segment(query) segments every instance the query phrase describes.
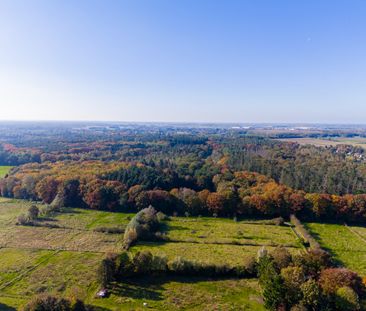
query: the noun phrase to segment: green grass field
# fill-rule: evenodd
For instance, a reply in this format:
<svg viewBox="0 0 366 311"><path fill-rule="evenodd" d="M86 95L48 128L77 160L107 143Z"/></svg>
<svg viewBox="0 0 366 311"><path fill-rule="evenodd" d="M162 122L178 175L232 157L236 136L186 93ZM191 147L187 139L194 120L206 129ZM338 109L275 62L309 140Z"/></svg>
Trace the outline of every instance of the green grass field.
<svg viewBox="0 0 366 311"><path fill-rule="evenodd" d="M317 238L322 247L330 251L334 258L349 268L357 272L362 276L366 276L366 242L352 231L358 232L366 237L366 228L351 226L348 229L346 226L338 224L330 224L308 223L306 225L314 237Z"/></svg>
<svg viewBox="0 0 366 311"><path fill-rule="evenodd" d="M273 246L282 245L296 248L301 247L298 241L294 239L294 235L290 228L285 226L263 225L261 221L241 221L235 222L230 219L196 218L172 217L171 221L167 222L168 228L167 233L167 237L175 241L190 242L210 244L220 243L225 244L236 244L249 245L253 246L258 245L262 246L264 245Z"/></svg>
<svg viewBox="0 0 366 311"><path fill-rule="evenodd" d="M0 166L0 178L3 178L10 170L13 166Z"/></svg>
<svg viewBox="0 0 366 311"><path fill-rule="evenodd" d="M264 310L260 296L260 291L256 280L188 278L182 277L171 278L165 277L143 278L117 285L107 299L96 299L95 295L97 291L96 272L99 262L107 252L120 252L122 245L123 234L108 234L97 230L106 227L118 228L123 230L133 215L80 209L68 209L54 217L40 221L38 226L17 226L16 221L19 215L26 212L31 202L8 199L0 202L0 310L13 310L21 305L36 293L48 292L68 296L75 292L88 303L100 307L104 310L141 310L145 301L152 310ZM174 217L166 223L167 237L175 242L141 243L131 248L132 254L145 248L154 253L173 258L177 256L193 260L215 263L228 263L233 266L244 263L246 257L256 254L261 245L267 245L269 250L278 244L288 245L292 252L302 249L289 227L265 225L258 221L245 221L235 222L229 219L197 218Z"/></svg>

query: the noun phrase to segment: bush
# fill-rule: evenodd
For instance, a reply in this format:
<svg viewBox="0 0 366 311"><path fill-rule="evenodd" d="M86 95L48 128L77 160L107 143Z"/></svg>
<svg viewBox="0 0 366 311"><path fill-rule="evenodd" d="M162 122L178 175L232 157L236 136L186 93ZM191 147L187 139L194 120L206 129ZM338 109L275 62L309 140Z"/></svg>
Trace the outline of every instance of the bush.
<svg viewBox="0 0 366 311"><path fill-rule="evenodd" d="M281 272L281 276L284 282L284 284L286 288L286 300L291 304L295 304L299 302L301 300L302 296L301 286L305 281L305 276L302 267L298 267L294 266L296 267L287 267L282 269Z"/></svg>
<svg viewBox="0 0 366 311"><path fill-rule="evenodd" d="M100 264L97 271L97 275L98 281L100 285L102 288L106 288L111 282L115 280L117 273L117 269L116 262L118 255L114 254L107 254L106 258L103 259Z"/></svg>
<svg viewBox="0 0 366 311"><path fill-rule="evenodd" d="M286 290L283 284L282 278L278 275L273 276L275 277L270 278L267 282L263 287L263 292L264 304L267 309L272 310L280 310L283 308L285 311L286 301L285 299L286 295Z"/></svg>
<svg viewBox="0 0 366 311"><path fill-rule="evenodd" d="M38 219L40 211L39 210L37 206L33 205L28 208L27 214L22 214L18 216L16 225L25 225L30 226L34 225L36 220Z"/></svg>
<svg viewBox="0 0 366 311"><path fill-rule="evenodd" d="M317 310L318 307L320 303L321 295L321 291L318 284L315 280L311 279L301 285L302 297L302 304L308 307L312 310Z"/></svg>
<svg viewBox="0 0 366 311"><path fill-rule="evenodd" d="M85 305L81 302L80 301L76 307L79 309L77 309L71 305L70 301L65 299L49 295L38 295L40 296L33 297L22 309L24 311L70 311L83 310L82 308L83 306L85 311Z"/></svg>
<svg viewBox="0 0 366 311"><path fill-rule="evenodd" d="M192 274L193 271L194 273L193 265L190 261L186 260L181 257L176 257L176 258L168 262L167 266L169 271L178 274Z"/></svg>
<svg viewBox="0 0 366 311"><path fill-rule="evenodd" d="M305 276L302 267L290 266L292 267L287 267L282 269L281 271L281 275L284 280L284 283L290 288L300 288L300 287L305 281Z"/></svg>
<svg viewBox="0 0 366 311"><path fill-rule="evenodd" d="M126 228L124 235L124 248L127 249L134 243L137 241L138 237L138 236L137 232L135 228Z"/></svg>
<svg viewBox="0 0 366 311"><path fill-rule="evenodd" d="M133 259L134 273L137 274L147 274L152 272L152 268L153 256L151 252L144 250L146 251L137 252L134 257Z"/></svg>
<svg viewBox="0 0 366 311"><path fill-rule="evenodd" d="M335 296L335 305L337 309L337 310L344 311L352 311L359 310L360 308L359 298L356 292L351 288L347 286L338 289Z"/></svg>
<svg viewBox="0 0 366 311"><path fill-rule="evenodd" d="M39 210L37 206L33 205L28 209L28 215L31 220L36 220L38 218L40 210L39 212Z"/></svg>
<svg viewBox="0 0 366 311"><path fill-rule="evenodd" d="M278 275L278 274L275 268L273 261L271 257L267 255L266 255L259 258L257 268L258 272L259 282L261 286L266 286L267 283L276 276Z"/></svg>
<svg viewBox="0 0 366 311"><path fill-rule="evenodd" d="M310 249L310 250L294 256L293 261L294 265L298 266L302 266L306 275L316 278L320 273L320 271L331 266L332 266L332 262L331 257L329 253L321 249Z"/></svg>
<svg viewBox="0 0 366 311"><path fill-rule="evenodd" d="M255 258L256 257L251 256L250 257L246 257L244 260L243 267L245 269L243 274L239 274L238 272L238 276L245 275L250 275L255 276L257 273L257 264Z"/></svg>
<svg viewBox="0 0 366 311"><path fill-rule="evenodd" d="M133 243L134 243L138 240L142 239L143 240L151 240L154 236L154 232L156 232L159 226L159 222L156 210L151 206L142 210L135 215L131 220L127 226L125 231L124 240L124 245L127 250Z"/></svg>
<svg viewBox="0 0 366 311"><path fill-rule="evenodd" d="M121 278L128 277L134 274L134 268L132 260L129 254L125 251L123 251L116 259L116 274L115 278Z"/></svg>
<svg viewBox="0 0 366 311"><path fill-rule="evenodd" d="M17 223L15 224L19 225L23 225L24 226L29 225L33 225L33 223L29 217L28 215L22 214L17 217Z"/></svg>
<svg viewBox="0 0 366 311"><path fill-rule="evenodd" d="M284 268L290 265L292 261L292 257L288 250L284 247L280 246L277 246L270 254L271 256L275 265L275 266L278 270L279 271Z"/></svg>
<svg viewBox="0 0 366 311"><path fill-rule="evenodd" d="M344 287L349 287L353 289L357 294L362 294L363 287L362 280L356 273L345 268L329 268L322 271L320 276L319 283L321 287L326 294L333 294L337 292L339 288Z"/></svg>

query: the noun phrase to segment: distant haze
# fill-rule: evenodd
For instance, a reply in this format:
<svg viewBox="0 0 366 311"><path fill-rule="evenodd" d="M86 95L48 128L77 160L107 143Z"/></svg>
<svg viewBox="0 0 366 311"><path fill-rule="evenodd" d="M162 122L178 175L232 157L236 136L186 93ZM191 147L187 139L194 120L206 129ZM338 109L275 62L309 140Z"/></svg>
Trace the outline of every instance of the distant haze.
<svg viewBox="0 0 366 311"><path fill-rule="evenodd" d="M2 0L0 4L0 120L82 120L131 121L212 122L366 123L366 1L308 0L297 1L185 0L96 1Z"/></svg>

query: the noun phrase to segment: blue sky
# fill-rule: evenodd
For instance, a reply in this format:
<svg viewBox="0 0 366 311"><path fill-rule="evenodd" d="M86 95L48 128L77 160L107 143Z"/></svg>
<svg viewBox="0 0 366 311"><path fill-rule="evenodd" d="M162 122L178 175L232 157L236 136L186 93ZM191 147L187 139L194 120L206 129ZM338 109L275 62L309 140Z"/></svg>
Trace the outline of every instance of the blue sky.
<svg viewBox="0 0 366 311"><path fill-rule="evenodd" d="M138 121L273 122L349 123L366 123L366 1L356 0L331 1L231 0L141 0L121 1L103 0L95 1L53 0L0 0L0 120L93 120Z"/></svg>

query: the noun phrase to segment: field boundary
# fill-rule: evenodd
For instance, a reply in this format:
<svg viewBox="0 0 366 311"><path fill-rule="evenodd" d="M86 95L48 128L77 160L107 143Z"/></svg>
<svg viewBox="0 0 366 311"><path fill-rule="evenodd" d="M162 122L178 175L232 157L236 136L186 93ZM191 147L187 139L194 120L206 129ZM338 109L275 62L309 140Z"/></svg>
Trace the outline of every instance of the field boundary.
<svg viewBox="0 0 366 311"><path fill-rule="evenodd" d="M292 214L291 216L290 214L290 220L294 227L293 229L298 236L301 237L305 247L308 245L310 248L315 249L321 249L321 247L318 241L313 237L296 216Z"/></svg>
<svg viewBox="0 0 366 311"><path fill-rule="evenodd" d="M364 242L366 243L366 240L361 234L354 230L345 223L346 224L344 224L347 229L352 233L358 237Z"/></svg>

